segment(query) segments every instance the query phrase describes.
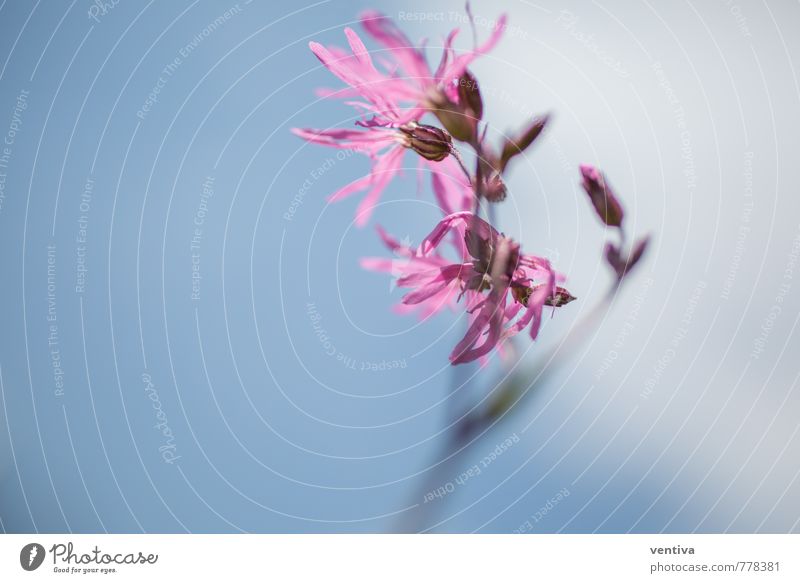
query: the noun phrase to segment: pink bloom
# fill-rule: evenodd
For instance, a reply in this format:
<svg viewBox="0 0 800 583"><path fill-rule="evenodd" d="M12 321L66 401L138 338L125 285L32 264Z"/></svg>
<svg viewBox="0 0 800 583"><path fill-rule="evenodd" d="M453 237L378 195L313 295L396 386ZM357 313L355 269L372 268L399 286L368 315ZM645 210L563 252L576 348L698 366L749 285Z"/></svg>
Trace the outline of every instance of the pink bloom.
<svg viewBox="0 0 800 583"><path fill-rule="evenodd" d="M383 191L394 176L401 172L403 154L408 147L420 153L420 170L428 166L433 174L433 185L437 200L445 213L472 208L473 195L472 189L454 159L450 156L442 157L435 153L436 148L444 149L449 146L449 142L422 141L417 137L421 134L428 135L430 126L425 126L412 122L399 129L374 127L367 131L336 129L329 130L293 129L295 134L311 142L342 149L354 150L368 155L373 161L370 173L339 189L327 198L332 202L340 200L360 191L367 190L367 194L357 206L355 223L360 227L366 224Z"/></svg>
<svg viewBox="0 0 800 583"><path fill-rule="evenodd" d="M375 257L367 257L360 259L361 266L366 269L390 274L398 285L403 281L403 287L409 278L419 277L426 278L425 274L434 274L452 262L437 251L425 257L419 257L411 247L398 241L389 235L379 226L377 228L381 239L394 256L393 258ZM423 319L433 315L445 308L454 309L462 292L456 281L451 285L446 285L437 290L433 290L427 297L413 304L405 303L399 304L394 308L396 312L404 314L414 311Z"/></svg>
<svg viewBox="0 0 800 583"><path fill-rule="evenodd" d="M399 83L394 88L396 98L403 98L416 103L411 109L412 119L417 119L435 104L439 102L439 93L446 92L451 99L457 98L454 83L476 58L490 52L499 41L505 28L506 15L501 15L495 28L486 42L461 55L456 55L451 45L459 31L455 28L445 39L441 60L436 70L432 72L421 50L416 48L398 27L386 16L376 11L367 11L361 14L362 25L370 36L387 49L405 76L393 75L392 78Z"/></svg>
<svg viewBox="0 0 800 583"><path fill-rule="evenodd" d="M323 96L344 98L361 113L362 119L356 123L364 130L339 130L293 129L295 134L309 141L338 148L351 149L365 154L373 160L370 173L333 193L328 200L339 200L357 192L368 191L356 210L356 223L360 226L366 224L383 191L392 178L400 172L405 149L412 149L427 159L425 163L435 163L447 157L448 152L437 155L435 142L432 153L424 137L439 129L419 124L418 120L433 107L442 93L452 94L453 83L477 57L491 50L498 41L505 27L505 16L500 18L498 25L486 43L458 56L451 47L457 29L447 36L441 61L435 72L431 70L422 52L386 17L370 10L362 15L361 22L368 34L387 49L390 58L383 71L377 68L360 37L350 28L345 29L351 53L311 41L310 49L328 69L349 87L340 91L322 90ZM447 211L469 209L462 200L457 206L442 207Z"/></svg>
<svg viewBox="0 0 800 583"><path fill-rule="evenodd" d="M403 305L420 307L425 314L434 313L443 306L451 305L464 297L469 320L468 330L449 356L452 364L469 362L484 357L510 337L529 327L531 339L537 337L545 305L561 306L575 298L555 284L564 278L552 269L547 259L521 253L519 244L497 231L489 224L467 210L447 215L422 242L415 251L404 247L401 254L408 259L396 283L399 287L414 288L402 298ZM439 251L439 246L448 234L455 234L463 244L457 247L458 261L447 260ZM369 258L361 264L370 269L389 271L393 265ZM398 249L382 235L390 248Z"/></svg>

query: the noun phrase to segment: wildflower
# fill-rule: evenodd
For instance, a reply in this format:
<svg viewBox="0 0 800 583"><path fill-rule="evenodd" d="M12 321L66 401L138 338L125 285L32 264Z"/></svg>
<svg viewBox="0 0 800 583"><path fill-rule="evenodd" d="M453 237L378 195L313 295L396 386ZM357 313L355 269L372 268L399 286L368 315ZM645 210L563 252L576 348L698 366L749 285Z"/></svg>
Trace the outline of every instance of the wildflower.
<svg viewBox="0 0 800 583"><path fill-rule="evenodd" d="M425 113L435 110L448 92L455 95L453 82L465 74L467 68L477 57L486 53L498 42L504 28L505 17L500 18L500 24L485 43L457 56L451 45L458 31L452 31L445 41L441 60L436 70L431 70L420 48L415 47L392 21L378 12L369 11L362 14L361 23L368 34L387 49L390 57L383 71L376 66L360 37L350 27L344 30L351 52L313 42L309 46L321 63L349 87L342 90L321 90L323 97L343 97L361 113L362 119L356 122L362 130L341 130L293 129L295 134L308 141L333 147L353 150L368 155L373 162L370 173L333 193L328 199L335 202L357 192L368 191L356 210L356 225L363 226L367 222L383 191L394 176L400 173L404 150L411 149L431 163L441 162L453 152L451 137L446 131L418 122ZM476 97L470 96L471 107L477 107Z"/></svg>
<svg viewBox="0 0 800 583"><path fill-rule="evenodd" d="M405 75L404 77L393 76L397 84L393 87L396 98L409 98L417 103L413 109L419 115L428 111L434 111L444 98L457 101L458 88L455 84L467 72L467 68L480 56L487 54L499 41L505 29L506 15L501 15L496 26L485 43L457 56L452 46L459 29L452 30L445 40L441 59L436 70L432 72L421 50L415 47L399 28L386 16L376 11L367 11L361 14L361 22L368 34L376 41L388 49ZM473 97L470 105L477 107Z"/></svg>
<svg viewBox="0 0 800 583"><path fill-rule="evenodd" d="M530 326L531 339L537 337L545 305L558 307L574 299L567 291L555 285L563 278L552 269L547 259L521 253L519 244L497 231L490 225L469 211L453 213L442 219L416 250L413 256L416 261L397 281L397 286L413 288L401 301L407 305L418 305L444 294L449 298L459 289L458 298L465 296L469 323L468 331L450 354L451 364L460 364L484 357L508 338ZM460 261L444 263L436 250L448 233L457 233L464 243ZM430 265L421 260L436 258L436 265Z"/></svg>
<svg viewBox="0 0 800 583"><path fill-rule="evenodd" d="M395 280L396 284L401 278L404 283L415 274L430 274L452 263L437 251L425 257L416 256L415 250L386 233L382 227L378 226L377 230L382 241L394 256L393 258L375 257L366 257L361 259L360 264L365 269L378 272L389 273ZM445 308L455 308L461 291L457 281L453 280L451 284L443 286L423 299L413 304L403 303L395 306L394 310L399 313L418 312L421 318L426 318L435 314ZM456 251L462 252L457 246Z"/></svg>

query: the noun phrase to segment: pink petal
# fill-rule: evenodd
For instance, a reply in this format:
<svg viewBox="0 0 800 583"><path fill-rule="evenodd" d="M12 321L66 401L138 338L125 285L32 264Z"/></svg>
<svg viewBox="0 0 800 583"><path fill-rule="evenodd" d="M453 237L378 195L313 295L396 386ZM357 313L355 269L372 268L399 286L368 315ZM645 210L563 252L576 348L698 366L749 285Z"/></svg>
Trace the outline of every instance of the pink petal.
<svg viewBox="0 0 800 583"><path fill-rule="evenodd" d="M454 59L452 63L443 71L441 79L446 80L460 77L472 62L478 57L484 55L493 49L502 37L506 27L507 16L503 13L498 20L496 25L489 38L486 42L473 50L467 53L460 55Z"/></svg>
<svg viewBox="0 0 800 583"><path fill-rule="evenodd" d="M365 46L357 34L351 28L347 27L344 31L348 39L351 48L354 55L363 66L364 64L367 68L377 72L374 67L372 60Z"/></svg>
<svg viewBox="0 0 800 583"><path fill-rule="evenodd" d="M389 182L399 171L404 150L401 146L388 152L379 159L372 169L370 177L372 179L370 184L371 189L358 205L356 212L356 217L355 222L357 226L362 227L367 223L380 196Z"/></svg>
<svg viewBox="0 0 800 583"><path fill-rule="evenodd" d="M362 268L373 271L392 273L395 264L395 260L386 258L364 257L366 258L361 258L359 262Z"/></svg>
<svg viewBox="0 0 800 583"><path fill-rule="evenodd" d="M506 307L507 286L496 284L470 326L465 336L456 346L449 357L452 364L458 364L472 361L488 354L502 339L504 319ZM486 329L486 338L480 345L474 346L480 337Z"/></svg>
<svg viewBox="0 0 800 583"><path fill-rule="evenodd" d="M496 230L482 219L473 214L471 211L461 211L449 215L443 218L423 241L420 245L417 251L417 256L423 256L427 255L435 249L450 230L458 228L469 228L479 236L484 239L495 238L499 235Z"/></svg>
<svg viewBox="0 0 800 583"><path fill-rule="evenodd" d="M292 133L310 142L342 149L352 149L369 154L373 154L388 146L397 144L397 136L394 130L380 130L370 131L343 129L333 129L323 130L308 128L291 128Z"/></svg>
<svg viewBox="0 0 800 583"><path fill-rule="evenodd" d="M432 269L428 269L424 267L413 272L408 272L402 277L398 279L398 286L405 287L409 287L441 281L448 283L456 278L465 279L471 276L473 271L471 264L448 264L450 265L438 266Z"/></svg>
<svg viewBox="0 0 800 583"><path fill-rule="evenodd" d="M414 46L401 30L397 27L391 19L376 11L363 12L360 18L364 28L373 38L391 51L407 75L420 80L431 79L432 75L424 56Z"/></svg>
<svg viewBox="0 0 800 583"><path fill-rule="evenodd" d="M329 196L327 200L330 202L336 202L345 198L355 193L366 189L372 184L373 178L371 174L354 181L338 190Z"/></svg>
<svg viewBox="0 0 800 583"><path fill-rule="evenodd" d="M457 212L471 210L474 198L472 188L466 181L456 161L449 157L438 163L427 163L432 171L432 185L438 203L444 214L448 215Z"/></svg>

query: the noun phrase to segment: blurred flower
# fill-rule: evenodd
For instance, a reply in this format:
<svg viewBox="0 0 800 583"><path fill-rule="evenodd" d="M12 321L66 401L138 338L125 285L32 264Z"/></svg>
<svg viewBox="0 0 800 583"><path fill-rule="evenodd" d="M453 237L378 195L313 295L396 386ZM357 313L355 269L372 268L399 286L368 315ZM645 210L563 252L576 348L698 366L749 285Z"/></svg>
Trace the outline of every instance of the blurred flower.
<svg viewBox="0 0 800 583"><path fill-rule="evenodd" d="M649 236L645 236L640 239L634 244L627 257L623 257L623 250L615 244L609 242L606 246L606 259L620 280L637 264L643 255L649 243Z"/></svg>
<svg viewBox="0 0 800 583"><path fill-rule="evenodd" d="M535 119L526 126L515 136L506 138L503 143L501 153L498 161L496 165L500 172L504 171L509 161L515 156L523 152L539 137L549 121L549 114Z"/></svg>
<svg viewBox="0 0 800 583"><path fill-rule="evenodd" d="M541 322L544 305L559 307L574 299L568 291L555 285L563 278L552 269L547 259L521 253L519 244L497 231L485 221L467 211L445 216L415 250L404 248L401 253L408 260L399 274L396 285L413 289L402 298L402 305L419 307L424 315L433 314L443 307L451 306L463 298L469 321L468 331L450 354L451 364L469 362L487 355L507 339L528 327L531 338L536 339ZM438 248L448 234L456 234L463 245L455 245L457 260L447 260ZM375 270L389 272L396 268L395 260L362 259L362 266ZM397 254L399 244L380 231L385 243Z"/></svg>
<svg viewBox="0 0 800 583"><path fill-rule="evenodd" d="M598 215L605 224L609 226L620 227L622 223L624 212L613 191L607 184L603 176L598 169L590 165L582 164L580 168L583 180L582 186L588 195L593 206Z"/></svg>
<svg viewBox="0 0 800 583"><path fill-rule="evenodd" d="M398 84L393 87L396 98L406 99L414 103L410 110L412 116L407 120L417 120L424 113L435 109L444 96L454 101L458 101L459 91L459 81L476 58L490 52L499 41L505 29L506 15L501 15L496 26L485 43L461 54L456 54L452 45L459 31L454 28L445 39L441 60L435 72L430 69L421 48L416 48L400 29L386 16L376 11L367 11L361 14L361 22L367 33L387 49L404 75L400 77L395 70L391 78ZM475 101L471 99L471 105L476 108Z"/></svg>

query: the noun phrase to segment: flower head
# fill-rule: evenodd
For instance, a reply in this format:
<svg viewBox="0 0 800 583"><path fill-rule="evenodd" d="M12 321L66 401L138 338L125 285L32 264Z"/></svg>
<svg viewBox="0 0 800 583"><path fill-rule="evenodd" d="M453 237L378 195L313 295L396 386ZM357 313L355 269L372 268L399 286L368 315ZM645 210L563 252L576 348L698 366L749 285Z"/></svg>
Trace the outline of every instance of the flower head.
<svg viewBox="0 0 800 583"><path fill-rule="evenodd" d="M453 263L437 251L423 258L417 255L415 249L391 236L378 225L377 230L383 243L393 254L393 258L377 257L366 257L361 259L360 264L364 269L390 274L394 279L394 285L407 287L409 281L414 280L427 283L436 278L440 269ZM462 292L455 279L443 285L428 289L425 296L412 303L399 303L394 310L401 313L417 312L421 318L426 318L435 314L446 308L454 309Z"/></svg>
<svg viewBox="0 0 800 583"><path fill-rule="evenodd" d="M328 200L339 200L357 192L367 191L356 212L356 223L360 226L366 224L383 191L394 176L400 173L403 154L409 148L430 163L438 163L453 153L451 136L444 130L420 123L420 119L428 112L436 111L441 102L459 98L454 83L466 73L466 69L477 57L486 53L498 42L504 29L505 16L501 17L495 31L484 44L457 56L451 45L458 31L452 31L445 40L441 60L435 71L430 68L421 48L414 45L389 18L375 11L367 11L361 15L361 23L368 35L385 48L386 56L378 67L357 32L349 28L344 30L351 52L334 47L327 47L312 41L309 46L322 64L348 86L344 89L319 91L322 96L343 98L358 111L361 118L357 123L361 130L319 129L294 129L295 134L308 141L332 147L355 150L368 156L373 161L370 173L333 193ZM476 107L473 97L470 107Z"/></svg>
<svg viewBox="0 0 800 583"><path fill-rule="evenodd" d="M547 259L522 253L519 244L496 230L486 222L470 212L457 212L443 218L415 250L405 248L404 253L408 260L397 280L398 287L413 288L401 299L405 306L419 306L426 315L463 299L469 320L469 329L450 354L452 364L465 363L485 356L510 337L529 327L531 337L536 339L541 322L544 305L560 307L575 299L568 291L555 285L563 278L552 269ZM447 260L438 248L449 234L454 234L463 244L455 245L457 260ZM386 271L387 265L368 259L364 267Z"/></svg>

